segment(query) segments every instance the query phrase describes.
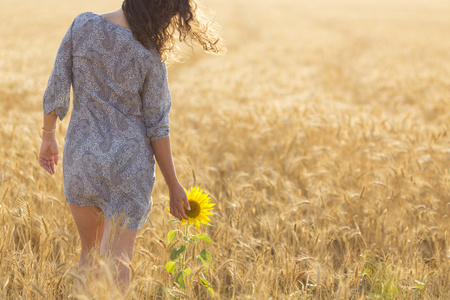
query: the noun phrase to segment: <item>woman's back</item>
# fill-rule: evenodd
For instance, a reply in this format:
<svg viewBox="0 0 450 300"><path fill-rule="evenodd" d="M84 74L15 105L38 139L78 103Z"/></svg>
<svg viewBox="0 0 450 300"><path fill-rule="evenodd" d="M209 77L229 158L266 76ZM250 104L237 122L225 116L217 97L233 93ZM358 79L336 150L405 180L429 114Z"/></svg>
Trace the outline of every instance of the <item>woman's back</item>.
<svg viewBox="0 0 450 300"><path fill-rule="evenodd" d="M168 136L170 131L168 114L171 106L171 101L165 63L160 61L160 56L156 48L152 47L148 50L134 38L131 30L114 23L102 16L88 11L77 16L65 36L58 51L54 67L43 100L43 107L45 114L55 109L61 120L66 116L70 102L69 94L71 83L73 87L73 109L65 140L63 160L64 185L66 200L71 204L99 206L109 218L114 213L123 212L132 217L128 228L136 230L142 226L146 219L151 207L151 193L154 183L154 157L150 141Z"/></svg>

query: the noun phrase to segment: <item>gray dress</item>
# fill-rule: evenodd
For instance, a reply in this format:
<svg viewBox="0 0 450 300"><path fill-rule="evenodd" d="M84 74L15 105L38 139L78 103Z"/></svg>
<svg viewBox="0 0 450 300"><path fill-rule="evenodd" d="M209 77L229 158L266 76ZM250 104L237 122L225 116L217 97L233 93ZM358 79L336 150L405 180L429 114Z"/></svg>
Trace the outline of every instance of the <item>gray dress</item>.
<svg viewBox="0 0 450 300"><path fill-rule="evenodd" d="M77 16L61 42L43 99L43 110L47 115L54 109L61 122L68 113L70 102L70 87L73 86L73 108L65 139L63 154L63 170L64 192L66 201L77 206L96 206L102 209L106 217L115 219L122 214L128 219L127 229L138 230L146 221L152 206L152 194L155 178L155 160L150 141L169 136L169 111L171 107L171 100L168 83L166 65L160 61L160 56L155 46L148 50L133 37L131 30L114 23L99 15L91 12L86 12Z"/></svg>

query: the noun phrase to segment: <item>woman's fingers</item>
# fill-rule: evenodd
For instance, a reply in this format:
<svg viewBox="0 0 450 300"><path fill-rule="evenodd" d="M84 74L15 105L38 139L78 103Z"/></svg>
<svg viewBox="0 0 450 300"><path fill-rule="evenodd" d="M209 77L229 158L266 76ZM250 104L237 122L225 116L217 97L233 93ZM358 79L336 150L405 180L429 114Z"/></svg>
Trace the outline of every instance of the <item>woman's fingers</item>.
<svg viewBox="0 0 450 300"><path fill-rule="evenodd" d="M39 156L39 162L42 168L43 168L51 174L55 174L55 165L57 165L59 161L59 157L58 156L59 152L58 147L56 140L54 141L43 140L40 151Z"/></svg>
<svg viewBox="0 0 450 300"><path fill-rule="evenodd" d="M54 172L54 166L53 161L49 160L47 162L48 169L49 169L51 174L55 173Z"/></svg>
<svg viewBox="0 0 450 300"><path fill-rule="evenodd" d="M191 209L187 197L186 193L180 185L180 189L175 189L172 191L170 191L170 213L175 217L182 221L183 219L188 220L188 216L186 214L185 209L190 210Z"/></svg>
<svg viewBox="0 0 450 300"><path fill-rule="evenodd" d="M186 196L183 198L184 204L184 205L188 211L189 210L191 209L190 206L189 202Z"/></svg>
<svg viewBox="0 0 450 300"><path fill-rule="evenodd" d="M46 163L43 159L39 159L40 166L45 170L48 171L48 169Z"/></svg>
<svg viewBox="0 0 450 300"><path fill-rule="evenodd" d="M181 221L183 219L188 219L187 215L186 215L181 201L177 203L170 206L170 212L173 216L177 218Z"/></svg>
<svg viewBox="0 0 450 300"><path fill-rule="evenodd" d="M179 211L182 218L187 220L188 218L186 214L185 213L184 208L182 204L182 201L180 201L178 207L179 207Z"/></svg>
<svg viewBox="0 0 450 300"><path fill-rule="evenodd" d="M40 159L39 162L41 166L42 167L48 172L51 174L53 174L55 173L54 164L53 166L52 161L48 160Z"/></svg>
<svg viewBox="0 0 450 300"><path fill-rule="evenodd" d="M173 216L177 218L181 221L183 217L182 218L182 214L180 210L178 209L174 209L173 213L172 214Z"/></svg>
<svg viewBox="0 0 450 300"><path fill-rule="evenodd" d="M176 216L175 213L172 203L171 201L170 203L170 214L173 214L171 215Z"/></svg>

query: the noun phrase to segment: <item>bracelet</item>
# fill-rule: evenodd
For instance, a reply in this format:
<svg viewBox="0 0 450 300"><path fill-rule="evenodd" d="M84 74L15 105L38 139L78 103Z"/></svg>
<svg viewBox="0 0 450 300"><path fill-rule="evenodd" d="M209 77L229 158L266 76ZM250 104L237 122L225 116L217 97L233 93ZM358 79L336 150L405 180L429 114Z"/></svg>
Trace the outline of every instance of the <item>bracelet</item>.
<svg viewBox="0 0 450 300"><path fill-rule="evenodd" d="M46 133L51 133L55 132L56 128L56 126L52 131L48 131L44 130L44 127L42 127L42 130Z"/></svg>

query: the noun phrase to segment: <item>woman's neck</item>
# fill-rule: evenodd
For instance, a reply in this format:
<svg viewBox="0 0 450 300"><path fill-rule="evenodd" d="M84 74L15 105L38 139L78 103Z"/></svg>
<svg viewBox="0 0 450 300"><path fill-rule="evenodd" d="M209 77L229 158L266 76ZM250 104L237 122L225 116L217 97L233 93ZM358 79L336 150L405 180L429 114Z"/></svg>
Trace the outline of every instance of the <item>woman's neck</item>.
<svg viewBox="0 0 450 300"><path fill-rule="evenodd" d="M130 29L129 23L128 22L122 9L123 8L120 8L114 11L100 14L100 15L117 24L126 28Z"/></svg>

